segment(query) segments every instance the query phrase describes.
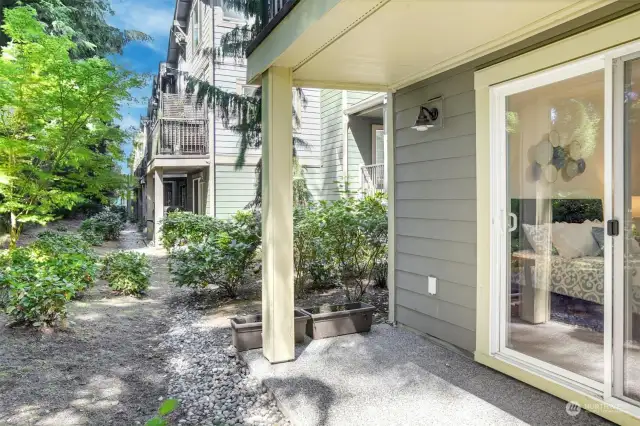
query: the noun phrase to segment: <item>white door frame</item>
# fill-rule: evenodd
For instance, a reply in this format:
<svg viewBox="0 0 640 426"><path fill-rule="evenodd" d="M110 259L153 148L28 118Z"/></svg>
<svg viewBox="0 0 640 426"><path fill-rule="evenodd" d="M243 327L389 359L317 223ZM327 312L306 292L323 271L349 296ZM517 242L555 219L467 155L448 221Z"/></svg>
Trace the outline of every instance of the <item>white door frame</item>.
<svg viewBox="0 0 640 426"><path fill-rule="evenodd" d="M491 321L490 347L492 355L517 367L585 393L602 397L605 402L640 418L640 406L622 397L623 372L624 292L614 290L614 283L621 288L624 284L624 257L613 253L624 253L624 226L617 237L605 236L604 317L604 382L600 383L506 347L508 294L507 289L507 225L507 153L505 116L506 112L506 96L599 70L604 70L605 85L604 90L605 111L604 128L605 167L604 221L615 219L624 224L624 185L618 184L614 186L613 182L624 182L624 144L623 83L624 61L640 57L640 42L633 42L601 53L490 87L490 116L491 222L490 249Z"/></svg>
<svg viewBox="0 0 640 426"><path fill-rule="evenodd" d="M379 160L377 157L377 131L384 131L384 125L377 124L373 124L371 125L372 137L372 143L371 147L372 151L371 160L371 165L378 164L379 164Z"/></svg>
<svg viewBox="0 0 640 426"><path fill-rule="evenodd" d="M192 212L195 214L201 214L202 192L201 184L202 178L199 177L192 180Z"/></svg>

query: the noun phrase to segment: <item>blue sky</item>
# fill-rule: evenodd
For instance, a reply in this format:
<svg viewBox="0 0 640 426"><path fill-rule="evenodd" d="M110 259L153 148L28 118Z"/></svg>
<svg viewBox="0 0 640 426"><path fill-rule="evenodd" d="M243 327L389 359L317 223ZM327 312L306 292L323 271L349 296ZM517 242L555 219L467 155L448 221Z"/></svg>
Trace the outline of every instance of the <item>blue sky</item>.
<svg viewBox="0 0 640 426"><path fill-rule="evenodd" d="M151 74L157 73L159 62L164 61L166 57L169 31L173 18L175 0L112 0L112 6L116 14L108 19L111 24L120 28L140 30L153 37L153 41L142 43L133 43L126 47L123 55L112 58L115 62L129 69L140 73ZM119 123L124 127L139 126L139 117L146 114L147 99L151 92L150 83L146 87L134 93L135 101L121 106L120 111L122 117ZM126 155L130 153L131 145L126 146Z"/></svg>

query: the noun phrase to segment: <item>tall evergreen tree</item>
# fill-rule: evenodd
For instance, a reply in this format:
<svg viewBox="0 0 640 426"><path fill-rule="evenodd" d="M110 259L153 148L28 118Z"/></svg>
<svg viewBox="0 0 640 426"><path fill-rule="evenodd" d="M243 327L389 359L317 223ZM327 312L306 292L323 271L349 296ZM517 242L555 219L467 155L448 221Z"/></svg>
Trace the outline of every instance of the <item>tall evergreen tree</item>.
<svg viewBox="0 0 640 426"><path fill-rule="evenodd" d="M107 22L107 17L114 14L110 0L0 0L0 25L4 15L4 10L22 6L30 6L37 11L38 20L45 25L47 32L52 35L61 35L70 37L75 44L72 55L77 58L85 58L95 56L104 57L110 54L121 54L125 45L132 41L143 41L150 40L149 36L139 31L116 28ZM6 45L9 39L3 31L0 35L0 47Z"/></svg>
<svg viewBox="0 0 640 426"><path fill-rule="evenodd" d="M232 93L199 79L191 78L189 82L188 91L196 94L197 101L207 103L221 119L223 126L239 135L239 151L235 166L237 170L245 165L247 152L251 149L259 149L262 145L262 88L258 87L252 95ZM222 0L224 7L234 10L244 16L246 23L237 27L222 35L219 48L206 50L204 54L218 62L222 61L226 58L241 60L245 58L248 46L261 30L263 23L262 0ZM311 199L304 177L304 170L297 161L297 151L308 147L307 143L301 138L294 136L292 140L292 147L294 158L294 203L305 204ZM296 88L292 108L292 115L295 129L300 127L300 114L302 109L306 108L307 100L301 88ZM262 172L262 159L256 166L257 183L255 196L251 206L261 206ZM220 4L220 0L210 0L212 5Z"/></svg>

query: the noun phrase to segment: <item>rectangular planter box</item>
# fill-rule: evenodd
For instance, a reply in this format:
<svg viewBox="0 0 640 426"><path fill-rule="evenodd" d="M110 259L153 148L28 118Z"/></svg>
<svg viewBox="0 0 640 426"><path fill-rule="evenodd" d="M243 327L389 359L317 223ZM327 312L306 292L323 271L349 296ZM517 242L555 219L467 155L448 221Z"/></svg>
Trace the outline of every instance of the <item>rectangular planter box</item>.
<svg viewBox="0 0 640 426"><path fill-rule="evenodd" d="M259 313L255 315L250 315L235 317L231 319L232 335L233 346L239 351L243 351L260 348L262 347L262 317ZM294 310L294 316L295 338L296 343L303 343L305 334L306 326L309 316L299 310Z"/></svg>
<svg viewBox="0 0 640 426"><path fill-rule="evenodd" d="M342 305L337 305L307 308L301 310L312 318L307 324L306 331L307 335L315 339L320 339L348 334L366 332L370 331L373 319L374 307L368 304L359 302Z"/></svg>

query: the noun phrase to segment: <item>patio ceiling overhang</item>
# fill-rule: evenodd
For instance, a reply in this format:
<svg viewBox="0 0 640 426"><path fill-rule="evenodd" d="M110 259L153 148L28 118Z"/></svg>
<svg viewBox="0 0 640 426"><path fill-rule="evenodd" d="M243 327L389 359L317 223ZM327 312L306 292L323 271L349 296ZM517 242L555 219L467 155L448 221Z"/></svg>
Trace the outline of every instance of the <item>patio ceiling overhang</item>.
<svg viewBox="0 0 640 426"><path fill-rule="evenodd" d="M248 81L259 83L261 74L271 66L292 68L294 85L301 87L372 90L381 91L398 89L511 45L565 22L611 4L615 0L519 0L515 1L495 0L300 0L288 14L251 52L248 58Z"/></svg>

